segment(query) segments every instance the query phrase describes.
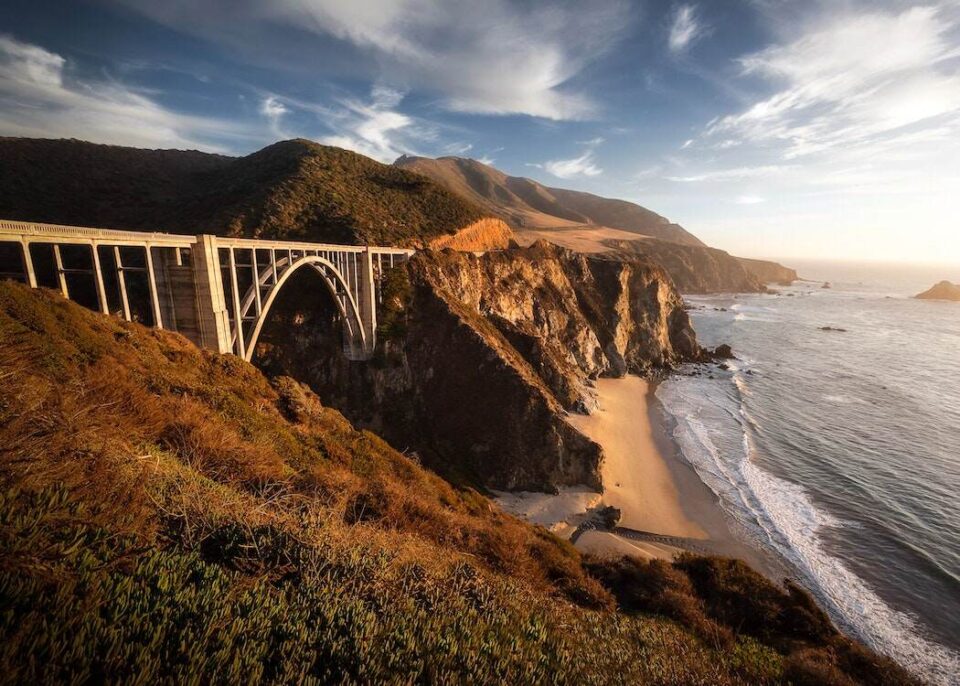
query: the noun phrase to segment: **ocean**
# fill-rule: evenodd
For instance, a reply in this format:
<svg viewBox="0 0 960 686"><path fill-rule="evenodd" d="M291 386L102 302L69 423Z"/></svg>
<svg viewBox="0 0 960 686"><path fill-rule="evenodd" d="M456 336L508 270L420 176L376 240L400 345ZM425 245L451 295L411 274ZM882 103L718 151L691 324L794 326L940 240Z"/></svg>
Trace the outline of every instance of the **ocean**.
<svg viewBox="0 0 960 686"><path fill-rule="evenodd" d="M688 296L693 324L703 345L731 344L737 357L726 370L703 366L683 370L700 376L674 375L658 387L657 396L669 417L682 454L719 498L739 534L758 547L773 551L822 604L841 628L935 684L960 684L960 303L915 300L909 297L944 279L960 282L960 266L945 268L790 262L806 280L772 294Z"/></svg>

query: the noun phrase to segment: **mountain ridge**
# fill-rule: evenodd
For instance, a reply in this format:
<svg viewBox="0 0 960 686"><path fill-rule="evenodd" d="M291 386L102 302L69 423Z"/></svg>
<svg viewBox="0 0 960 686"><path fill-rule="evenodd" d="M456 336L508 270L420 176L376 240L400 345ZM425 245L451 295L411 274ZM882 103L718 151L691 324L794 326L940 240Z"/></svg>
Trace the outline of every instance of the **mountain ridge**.
<svg viewBox="0 0 960 686"><path fill-rule="evenodd" d="M447 156L434 159L423 157L401 156L393 164L429 177L498 215L514 228L545 228L565 225L607 227L690 245L704 245L701 241L679 225L644 207L624 200L606 198L582 191L547 186L528 178L511 176L491 166L469 158Z"/></svg>
<svg viewBox="0 0 960 686"><path fill-rule="evenodd" d="M538 240L545 240L582 252L620 251L632 255L644 255L663 265L681 291L691 293L731 291L764 291L766 283L784 283L797 279L796 271L774 262L736 257L724 251L707 245L681 226L642 206L625 200L607 198L590 193L546 186L532 179L511 176L496 168L473 159L452 156L436 158L401 156L393 164L427 176L500 217L514 229L518 243L531 244Z"/></svg>
<svg viewBox="0 0 960 686"><path fill-rule="evenodd" d="M246 156L236 158L194 151L152 150L95 144L71 139L0 138L0 218L134 230L198 233L359 244L367 243L421 247L491 216L486 212L423 176L385 165L353 152L300 139L278 142Z"/></svg>

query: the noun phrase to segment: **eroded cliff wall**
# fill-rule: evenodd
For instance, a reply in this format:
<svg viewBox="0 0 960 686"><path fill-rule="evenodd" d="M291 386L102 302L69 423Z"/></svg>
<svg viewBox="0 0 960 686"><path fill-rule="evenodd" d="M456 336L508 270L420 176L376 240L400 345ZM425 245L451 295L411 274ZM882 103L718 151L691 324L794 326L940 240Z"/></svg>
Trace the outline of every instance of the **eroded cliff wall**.
<svg viewBox="0 0 960 686"><path fill-rule="evenodd" d="M789 285L799 279L797 272L793 269L772 261L738 257L737 260L763 284L775 283L779 285Z"/></svg>
<svg viewBox="0 0 960 686"><path fill-rule="evenodd" d="M648 239L644 240L608 240L603 242L610 248L620 253L646 256L662 266L669 274L677 288L685 293L744 292L761 292L766 289L762 282L737 258L722 250L706 247L681 245L658 240Z"/></svg>
<svg viewBox="0 0 960 686"><path fill-rule="evenodd" d="M380 332L380 355L371 363L349 363L339 355L337 335L331 335L330 318L306 313L299 298L276 310L282 326L267 328L257 360L270 372L292 374L311 383L321 396L355 421L378 431L396 446L416 451L426 463L445 474L494 488L548 490L564 485L585 484L599 489L600 447L572 428L564 416L571 411L588 411L593 407L592 380L598 376L648 373L702 355L677 292L663 269L646 259L609 255L581 255L544 243L478 256L450 251L420 253L392 274L385 289Z"/></svg>

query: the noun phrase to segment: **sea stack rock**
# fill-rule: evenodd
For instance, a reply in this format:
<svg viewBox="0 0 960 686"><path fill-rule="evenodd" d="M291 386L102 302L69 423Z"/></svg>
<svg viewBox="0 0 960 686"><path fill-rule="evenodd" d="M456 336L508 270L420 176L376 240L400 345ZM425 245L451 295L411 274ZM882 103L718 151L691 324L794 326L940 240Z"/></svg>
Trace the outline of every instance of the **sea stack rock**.
<svg viewBox="0 0 960 686"><path fill-rule="evenodd" d="M714 359L735 359L731 346L727 344L721 344L714 349L711 354Z"/></svg>
<svg viewBox="0 0 960 686"><path fill-rule="evenodd" d="M943 280L926 291L916 295L915 298L920 299L928 299L943 300L960 301L960 285Z"/></svg>

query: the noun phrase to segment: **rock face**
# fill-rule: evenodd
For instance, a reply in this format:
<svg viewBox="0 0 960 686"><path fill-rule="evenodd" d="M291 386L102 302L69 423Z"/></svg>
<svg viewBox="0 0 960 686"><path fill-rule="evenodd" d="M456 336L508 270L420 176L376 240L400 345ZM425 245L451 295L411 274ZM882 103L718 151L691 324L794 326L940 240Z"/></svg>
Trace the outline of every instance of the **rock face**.
<svg viewBox="0 0 960 686"><path fill-rule="evenodd" d="M381 333L382 355L372 363L348 363L335 352L337 336L330 336L329 322L318 321L316 328L296 308L285 316L284 335L271 337L268 326L258 360L272 373L296 373L354 421L379 431L396 446L414 448L426 463L448 476L501 489L550 490L562 485L585 484L600 489L601 448L574 429L564 418L567 411L589 410L594 404L590 386L596 376L645 373L703 356L677 292L662 269L646 260L580 255L544 243L480 256L449 251L420 253L393 274L386 288ZM290 328L299 320L300 335L290 338Z"/></svg>
<svg viewBox="0 0 960 686"><path fill-rule="evenodd" d="M775 283L779 285L790 285L795 281L799 279L797 272L793 269L772 261L738 257L737 260L754 276L763 284Z"/></svg>
<svg viewBox="0 0 960 686"><path fill-rule="evenodd" d="M663 266L681 292L696 294L718 292L761 292L765 290L763 283L735 257L724 251L707 247L682 245L658 240L610 240L603 243L620 253L646 256Z"/></svg>
<svg viewBox="0 0 960 686"><path fill-rule="evenodd" d="M483 218L459 230L454 234L449 234L433 239L429 243L429 247L436 250L441 250L447 248L463 251L478 251L496 250L508 248L513 237L513 233L508 225L500 219L492 218Z"/></svg>
<svg viewBox="0 0 960 686"><path fill-rule="evenodd" d="M926 291L914 296L918 299L932 299L943 300L960 301L960 285L943 280Z"/></svg>

